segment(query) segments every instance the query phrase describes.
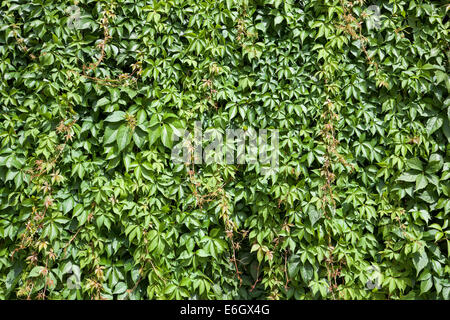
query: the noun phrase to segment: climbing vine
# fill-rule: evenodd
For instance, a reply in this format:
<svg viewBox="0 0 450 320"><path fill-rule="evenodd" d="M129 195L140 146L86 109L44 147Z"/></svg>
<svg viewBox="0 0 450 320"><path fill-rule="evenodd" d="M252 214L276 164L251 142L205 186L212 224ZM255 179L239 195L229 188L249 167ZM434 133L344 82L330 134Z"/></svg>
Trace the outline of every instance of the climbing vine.
<svg viewBox="0 0 450 320"><path fill-rule="evenodd" d="M449 147L450 133L448 1L403 0L304 0L145 1L139 0L94 1L6 0L0 6L0 299L449 299ZM253 130L277 131L279 143L258 150L278 155L276 168L259 161L202 161L209 134L225 136L230 129L240 130L237 138L250 137ZM201 139L183 146L188 151L182 161L174 161L173 153L184 130Z"/></svg>

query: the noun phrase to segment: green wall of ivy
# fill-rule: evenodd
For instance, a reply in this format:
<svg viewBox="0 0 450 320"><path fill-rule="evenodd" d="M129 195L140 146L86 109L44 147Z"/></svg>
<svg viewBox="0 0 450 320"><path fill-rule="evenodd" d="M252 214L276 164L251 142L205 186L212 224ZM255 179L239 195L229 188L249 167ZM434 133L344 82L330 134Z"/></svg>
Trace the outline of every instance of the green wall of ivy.
<svg viewBox="0 0 450 320"><path fill-rule="evenodd" d="M443 299L449 299L449 223L450 110L448 65L449 51L449 2L417 0L364 1L360 0L225 0L109 1L3 0L0 9L0 299ZM263 174L260 164L175 164L171 159L172 133L181 127L193 131L195 121L200 121L204 129L279 129L279 170Z"/></svg>

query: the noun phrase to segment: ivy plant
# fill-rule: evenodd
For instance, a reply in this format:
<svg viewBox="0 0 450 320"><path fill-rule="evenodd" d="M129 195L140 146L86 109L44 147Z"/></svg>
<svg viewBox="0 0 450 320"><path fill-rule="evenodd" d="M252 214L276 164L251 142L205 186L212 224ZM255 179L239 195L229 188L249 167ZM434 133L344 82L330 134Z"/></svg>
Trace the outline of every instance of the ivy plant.
<svg viewBox="0 0 450 320"><path fill-rule="evenodd" d="M450 128L449 27L447 0L163 0L1 0L0 11L0 299L449 299ZM174 134L185 129L193 134L197 121L203 130L254 129L279 130L278 169L265 174L259 163L175 163L171 157Z"/></svg>

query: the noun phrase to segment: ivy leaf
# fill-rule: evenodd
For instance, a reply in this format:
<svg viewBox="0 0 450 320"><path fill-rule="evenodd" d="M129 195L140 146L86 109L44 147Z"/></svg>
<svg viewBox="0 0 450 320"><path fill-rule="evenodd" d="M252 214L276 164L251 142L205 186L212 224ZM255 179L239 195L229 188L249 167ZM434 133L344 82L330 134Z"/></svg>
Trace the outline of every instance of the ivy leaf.
<svg viewBox="0 0 450 320"><path fill-rule="evenodd" d="M211 255L203 249L198 249L196 252L197 255L201 257L207 257Z"/></svg>
<svg viewBox="0 0 450 320"><path fill-rule="evenodd" d="M112 143L117 140L118 128L118 126L116 125L108 125L107 127L106 125L105 132L103 138L103 142L105 145L108 144Z"/></svg>
<svg viewBox="0 0 450 320"><path fill-rule="evenodd" d="M172 135L173 131L170 125L165 124L165 125L162 126L161 133L161 140L164 146L170 148L172 147L173 140L172 139Z"/></svg>
<svg viewBox="0 0 450 320"><path fill-rule="evenodd" d="M44 66L48 66L54 63L54 58L53 54L47 52L44 54L40 55L39 59L42 65Z"/></svg>
<svg viewBox="0 0 450 320"><path fill-rule="evenodd" d="M117 88L112 88L111 90L110 88L111 102L113 103L118 101L120 97L120 90Z"/></svg>
<svg viewBox="0 0 450 320"><path fill-rule="evenodd" d="M234 105L230 108L229 115L229 119L232 120L236 115L238 110L236 105Z"/></svg>
<svg viewBox="0 0 450 320"><path fill-rule="evenodd" d="M438 84L446 80L448 77L447 73L443 72L444 71L437 70L436 73L436 84Z"/></svg>
<svg viewBox="0 0 450 320"><path fill-rule="evenodd" d="M430 157L429 162L426 169L426 172L430 174L438 172L443 166L444 162L442 156L438 154L432 154Z"/></svg>
<svg viewBox="0 0 450 320"><path fill-rule="evenodd" d="M421 250L421 251L414 254L413 259L413 263L416 269L416 275L418 275L423 268L428 265L428 257L425 252L425 250Z"/></svg>
<svg viewBox="0 0 450 320"><path fill-rule="evenodd" d="M123 282L118 282L115 287L114 290L113 294L120 294L124 293L127 289L127 285Z"/></svg>
<svg viewBox="0 0 450 320"><path fill-rule="evenodd" d="M37 277L41 275L42 271L45 268L42 266L36 266L30 271L29 276L30 277Z"/></svg>
<svg viewBox="0 0 450 320"><path fill-rule="evenodd" d="M422 192L422 194L418 197L422 200L430 204L435 202L436 200L435 195L433 195L430 191L426 190Z"/></svg>
<svg viewBox="0 0 450 320"><path fill-rule="evenodd" d="M301 266L300 269L301 275L306 284L313 279L314 273L314 272L313 268L311 264L307 262L307 263Z"/></svg>
<svg viewBox="0 0 450 320"><path fill-rule="evenodd" d="M73 209L73 208L75 204L74 200L71 196L64 201L62 205L63 209L63 213L66 214Z"/></svg>
<svg viewBox="0 0 450 320"><path fill-rule="evenodd" d="M69 283L85 285L90 278L102 283L101 296L107 299L219 299L357 299L449 299L448 266L449 247L450 113L448 54L441 49L448 37L447 6L429 1L377 1L381 8L361 5L362 1L224 1L167 1L120 1L117 6L97 1L74 1L80 4L62 9L59 1L3 1L0 12L1 49L0 120L0 299L38 298L45 286L47 299L89 299L98 292L93 288L73 288ZM174 134L184 127L192 138L196 121L225 138L211 151L219 158L228 145L226 131L239 128L250 135L254 129L259 141L245 138L243 163L221 161L199 164L176 163ZM386 272L373 271L369 283L366 266L381 262ZM277 140L270 132L267 143L261 140L262 130L278 130ZM263 155L277 155L272 168ZM370 16L386 15L393 19L364 19ZM32 292L24 292L29 283L35 283ZM340 270L335 280L327 271ZM48 257L48 274L41 273Z"/></svg>
<svg viewBox="0 0 450 320"><path fill-rule="evenodd" d="M407 165L410 169L414 169L419 171L423 171L423 168L421 160L417 158L410 158L412 159L408 159L406 163L407 163Z"/></svg>
<svg viewBox="0 0 450 320"><path fill-rule="evenodd" d="M105 122L119 122L125 120L125 112L121 111L115 111L105 119Z"/></svg>
<svg viewBox="0 0 450 320"><path fill-rule="evenodd" d="M8 291L9 292L13 289L14 289L16 285L20 279L20 277L19 277L23 270L22 265L18 264L14 264L14 266L7 275L6 277L5 284L6 288Z"/></svg>
<svg viewBox="0 0 450 320"><path fill-rule="evenodd" d="M133 133L133 140L137 146L141 149L144 147L144 144L146 140L146 132L138 127L136 127Z"/></svg>
<svg viewBox="0 0 450 320"><path fill-rule="evenodd" d="M158 139L161 135L162 129L162 127L158 125L149 130L148 138L149 140L149 144L150 146L154 144Z"/></svg>
<svg viewBox="0 0 450 320"><path fill-rule="evenodd" d="M399 181L411 182L415 182L417 178L417 176L419 175L410 173L404 172L406 173L402 173L397 179Z"/></svg>
<svg viewBox="0 0 450 320"><path fill-rule="evenodd" d="M281 15L279 15L275 17L274 22L275 27L278 23L279 25L283 20L283 16Z"/></svg>
<svg viewBox="0 0 450 320"><path fill-rule="evenodd" d="M443 119L440 117L435 116L435 117L430 118L427 122L426 127L428 134L429 135L431 135L441 127L443 123Z"/></svg>
<svg viewBox="0 0 450 320"><path fill-rule="evenodd" d="M96 102L96 107L101 107L108 104L110 102L108 98L104 97L100 99ZM114 121L110 121L108 122L112 122ZM107 120L109 118L108 116ZM119 112L121 111L116 111ZM106 119L105 121L107 121Z"/></svg>
<svg viewBox="0 0 450 320"><path fill-rule="evenodd" d="M309 219L310 219L312 227L320 218L320 215L318 211L316 210L315 206L311 205L309 205L308 210Z"/></svg>
<svg viewBox="0 0 450 320"><path fill-rule="evenodd" d="M427 178L422 174L421 174L417 176L416 181L416 191L420 190L426 187L428 183Z"/></svg>
<svg viewBox="0 0 450 320"><path fill-rule="evenodd" d="M116 142L117 140L118 150L119 152L126 148L129 143L130 143L131 139L131 132L130 128L126 125L125 124L120 126L117 133L117 137Z"/></svg>
<svg viewBox="0 0 450 320"><path fill-rule="evenodd" d="M421 294L428 292L432 287L433 283L432 278L431 276L430 278L421 282L420 287Z"/></svg>
<svg viewBox="0 0 450 320"><path fill-rule="evenodd" d="M297 274L300 269L300 260L298 259L295 260L289 263L288 268L288 274L290 278L293 278Z"/></svg>

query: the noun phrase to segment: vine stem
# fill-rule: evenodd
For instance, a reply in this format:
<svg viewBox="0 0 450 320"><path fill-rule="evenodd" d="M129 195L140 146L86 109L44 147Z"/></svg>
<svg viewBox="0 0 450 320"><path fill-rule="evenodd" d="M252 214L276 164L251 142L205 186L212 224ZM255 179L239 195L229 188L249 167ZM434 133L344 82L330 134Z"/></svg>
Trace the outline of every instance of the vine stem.
<svg viewBox="0 0 450 320"><path fill-rule="evenodd" d="M64 248L64 254L62 259L65 259L67 248L70 244L76 237L81 230L82 228L80 227L74 235L66 245Z"/></svg>
<svg viewBox="0 0 450 320"><path fill-rule="evenodd" d="M288 284L290 280L289 279L287 269L287 259L288 249L285 250L284 259L284 270L286 279L285 288L286 292L288 289Z"/></svg>
<svg viewBox="0 0 450 320"><path fill-rule="evenodd" d="M253 292L254 288L255 290L256 284L260 281L259 274L260 264L258 263L256 275L256 279L252 286L250 290L250 292Z"/></svg>

